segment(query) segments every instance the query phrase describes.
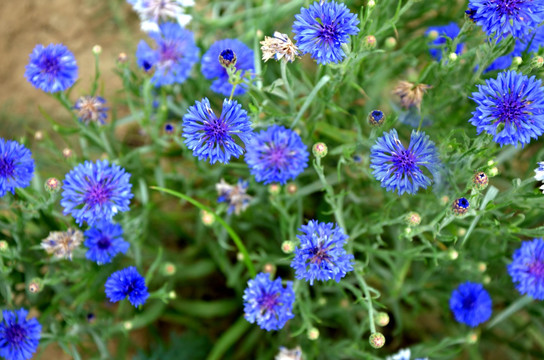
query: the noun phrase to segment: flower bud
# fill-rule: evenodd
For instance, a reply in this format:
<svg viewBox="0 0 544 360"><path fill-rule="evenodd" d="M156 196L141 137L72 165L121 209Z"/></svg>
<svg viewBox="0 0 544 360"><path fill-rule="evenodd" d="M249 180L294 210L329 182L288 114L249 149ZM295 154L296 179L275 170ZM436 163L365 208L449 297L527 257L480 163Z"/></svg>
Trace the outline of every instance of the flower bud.
<svg viewBox="0 0 544 360"><path fill-rule="evenodd" d="M97 55L101 54L102 50L102 47L99 45L94 45L92 49L93 54Z"/></svg>
<svg viewBox="0 0 544 360"><path fill-rule="evenodd" d="M54 194L60 191L62 185L61 181L53 177L47 179L44 184L44 187L47 192L51 194Z"/></svg>
<svg viewBox="0 0 544 360"><path fill-rule="evenodd" d="M368 49L368 50L376 48L377 42L376 37L372 35L369 35L365 37L364 36L362 44L364 49Z"/></svg>
<svg viewBox="0 0 544 360"><path fill-rule="evenodd" d="M215 215L212 213L208 212L204 210L201 210L200 216L201 214L201 219L204 225L208 226L212 225L215 221Z"/></svg>
<svg viewBox="0 0 544 360"><path fill-rule="evenodd" d="M482 190L486 188L488 185L489 181L488 177L485 172L480 171L480 172L475 173L472 180L474 189L478 190Z"/></svg>
<svg viewBox="0 0 544 360"><path fill-rule="evenodd" d="M44 136L43 132L39 130L37 131L36 131L34 135L34 139L37 141L39 141L43 140Z"/></svg>
<svg viewBox="0 0 544 360"><path fill-rule="evenodd" d="M274 184L276 183L269 185L268 190L271 195L276 195L280 193L281 188L279 184Z"/></svg>
<svg viewBox="0 0 544 360"><path fill-rule="evenodd" d="M128 58L128 55L126 53L122 52L118 54L117 61L122 64L127 62Z"/></svg>
<svg viewBox="0 0 544 360"><path fill-rule="evenodd" d="M174 275L176 271L176 267L173 263L169 262L165 262L162 266L161 271L164 276L170 276Z"/></svg>
<svg viewBox="0 0 544 360"><path fill-rule="evenodd" d="M125 321L123 324L124 329L128 331L130 331L133 327L133 326L132 322L128 321Z"/></svg>
<svg viewBox="0 0 544 360"><path fill-rule="evenodd" d="M369 338L369 342L372 347L376 349L382 348L384 346L385 342L385 338L383 334L378 332L371 334Z"/></svg>
<svg viewBox="0 0 544 360"><path fill-rule="evenodd" d="M324 297L319 297L317 301L318 305L323 306L325 306L327 303L327 299Z"/></svg>
<svg viewBox="0 0 544 360"><path fill-rule="evenodd" d="M486 285L490 283L491 281L491 277L489 275L485 275L487 276L484 276L483 281L484 284Z"/></svg>
<svg viewBox="0 0 544 360"><path fill-rule="evenodd" d="M319 337L319 331L317 328L313 327L308 330L307 335L308 339L314 341L312 340L317 340Z"/></svg>
<svg viewBox="0 0 544 360"><path fill-rule="evenodd" d="M427 33L427 38L428 36L429 40L434 40L438 38L439 34L437 30L432 30Z"/></svg>
<svg viewBox="0 0 544 360"><path fill-rule="evenodd" d="M389 315L385 312L378 312L376 315L376 322L378 325L383 327L388 325L390 321L390 319Z"/></svg>
<svg viewBox="0 0 544 360"><path fill-rule="evenodd" d="M448 59L453 62L455 62L457 60L458 56L455 52L453 52L448 55Z"/></svg>
<svg viewBox="0 0 544 360"><path fill-rule="evenodd" d="M410 212L405 218L406 223L410 226L414 227L419 225L421 222L421 216L416 212Z"/></svg>
<svg viewBox="0 0 544 360"><path fill-rule="evenodd" d="M533 69L537 69L541 68L544 64L544 58L541 56L535 56L531 61L531 66Z"/></svg>
<svg viewBox="0 0 544 360"><path fill-rule="evenodd" d="M174 133L175 129L175 128L174 124L170 123L166 123L164 126L164 130L166 134L170 135Z"/></svg>
<svg viewBox="0 0 544 360"><path fill-rule="evenodd" d="M234 51L230 49L225 49L220 53L219 57L219 61L222 66L226 68L233 66L235 66L237 59L236 55Z"/></svg>
<svg viewBox="0 0 544 360"><path fill-rule="evenodd" d="M456 260L458 258L459 254L455 249L449 249L448 252L448 258L453 261L454 260Z"/></svg>
<svg viewBox="0 0 544 360"><path fill-rule="evenodd" d="M40 279L36 278L31 281L28 286L28 291L31 293L38 293L42 288L42 283Z"/></svg>
<svg viewBox="0 0 544 360"><path fill-rule="evenodd" d="M448 196L446 195L445 195L441 197L441 201L442 205L444 205L448 204L450 200Z"/></svg>
<svg viewBox="0 0 544 360"><path fill-rule="evenodd" d="M460 238L461 237L465 236L466 232L467 232L466 229L461 227L461 228L458 229L457 234Z"/></svg>
<svg viewBox="0 0 544 360"><path fill-rule="evenodd" d="M467 336L467 342L470 344L475 344L478 340L478 334L474 332L470 332Z"/></svg>
<svg viewBox="0 0 544 360"><path fill-rule="evenodd" d="M70 158L73 154L72 150L69 148L64 148L62 151L63 156L66 158Z"/></svg>
<svg viewBox="0 0 544 360"><path fill-rule="evenodd" d="M270 263L266 263L263 267L263 272L271 274L274 274L276 271L276 267L275 265Z"/></svg>
<svg viewBox="0 0 544 360"><path fill-rule="evenodd" d="M489 170L489 175L492 177L497 176L499 171L497 167L494 167Z"/></svg>
<svg viewBox="0 0 544 360"><path fill-rule="evenodd" d="M87 322L91 324L95 322L96 318L94 313L88 313L86 317L87 318Z"/></svg>
<svg viewBox="0 0 544 360"><path fill-rule="evenodd" d="M7 242L8 241L2 240L0 240L0 252L4 252L8 250L9 246Z"/></svg>
<svg viewBox="0 0 544 360"><path fill-rule="evenodd" d="M479 262L478 265L478 270L483 273L484 272L487 270L487 266L486 263L482 262Z"/></svg>
<svg viewBox="0 0 544 360"><path fill-rule="evenodd" d="M512 61L512 65L517 66L521 65L523 61L521 57L520 56L516 56L514 57L513 57Z"/></svg>
<svg viewBox="0 0 544 360"><path fill-rule="evenodd" d="M388 37L385 41L385 45L386 49L391 50L395 48L397 44L397 40L393 37Z"/></svg>
<svg viewBox="0 0 544 360"><path fill-rule="evenodd" d="M313 145L312 150L313 153L316 158L322 158L326 156L328 152L328 149L326 144L322 142L318 142Z"/></svg>
<svg viewBox="0 0 544 360"><path fill-rule="evenodd" d="M172 299L176 299L177 295L175 291L174 292L173 290L168 293L168 298L174 300Z"/></svg>
<svg viewBox="0 0 544 360"><path fill-rule="evenodd" d="M295 247L294 242L292 241L286 240L288 241L284 241L281 246L281 249L285 254L289 254L293 252Z"/></svg>
<svg viewBox="0 0 544 360"><path fill-rule="evenodd" d="M238 252L236 256L238 261L240 261L240 262L244 260L244 256L243 253L239 252Z"/></svg>
<svg viewBox="0 0 544 360"><path fill-rule="evenodd" d="M376 5L375 0L369 0L367 4L367 7L372 8Z"/></svg>
<svg viewBox="0 0 544 360"><path fill-rule="evenodd" d="M463 215L467 213L470 207L469 201L466 198L462 197L455 200L452 205L452 210L455 215L459 216Z"/></svg>
<svg viewBox="0 0 544 360"><path fill-rule="evenodd" d="M291 183L287 185L287 190L288 194L293 195L296 193L297 189L298 189L296 184L292 183Z"/></svg>
<svg viewBox="0 0 544 360"><path fill-rule="evenodd" d="M380 110L374 110L369 113L367 118L368 122L371 126L378 127L384 124L386 118L384 113Z"/></svg>

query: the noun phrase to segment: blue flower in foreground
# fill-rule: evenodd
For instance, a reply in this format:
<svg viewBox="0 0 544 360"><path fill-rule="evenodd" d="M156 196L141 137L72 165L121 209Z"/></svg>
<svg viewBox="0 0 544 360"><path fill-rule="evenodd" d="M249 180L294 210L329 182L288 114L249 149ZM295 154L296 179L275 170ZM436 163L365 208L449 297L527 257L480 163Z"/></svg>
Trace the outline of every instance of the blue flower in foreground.
<svg viewBox="0 0 544 360"><path fill-rule="evenodd" d="M386 358L386 360L410 360L411 358L411 353L410 349L401 349L399 352L393 355ZM428 360L428 358L417 358L413 360Z"/></svg>
<svg viewBox="0 0 544 360"><path fill-rule="evenodd" d="M492 300L488 293L484 288L482 284L469 282L466 282L459 285L457 289L453 291L449 303L450 308L454 315L456 321L467 325L471 327L475 327L489 319L492 313Z"/></svg>
<svg viewBox="0 0 544 360"><path fill-rule="evenodd" d="M428 36L432 33L436 33L436 38L429 43L429 52L433 58L434 58L438 61L442 60L442 50L441 46L447 43L447 38L454 39L458 36L460 30L457 24L452 21L450 24L442 26L435 26L429 27L425 34ZM464 43L460 43L456 45L455 54L461 54L464 48Z"/></svg>
<svg viewBox="0 0 544 360"><path fill-rule="evenodd" d="M250 118L246 112L237 101L233 100L224 99L221 115L218 118L211 109L209 99L205 98L201 101L196 101L195 105L191 106L183 117L183 132L184 142L187 146L199 160L209 160L212 165L218 161L222 163L229 163L231 157L237 158L244 153L243 147L239 145L234 141L237 136L243 144L247 146L253 135Z"/></svg>
<svg viewBox="0 0 544 360"><path fill-rule="evenodd" d="M353 270L353 262L354 256L345 252L344 245L346 244L348 237L342 228L338 226L334 227L333 223L321 223L312 219L307 225L302 225L299 230L304 234L296 236L300 241L300 245L295 248L295 256L291 263L291 267L295 269L297 279L304 279L313 285L314 280L323 281L327 281L333 279L338 282L349 272Z"/></svg>
<svg viewBox="0 0 544 360"><path fill-rule="evenodd" d="M538 138L544 131L544 92L541 80L536 80L535 76L529 78L525 75L512 71L500 73L497 78L486 80L486 85L478 85L478 92L472 93L472 99L478 104L469 122L476 126L478 134L484 131L493 136L493 140L502 146L506 144L517 146L519 141L523 145L528 144L532 138Z"/></svg>
<svg viewBox="0 0 544 360"><path fill-rule="evenodd" d="M73 54L64 45L58 44L51 44L46 47L40 44L35 47L30 55L30 62L26 67L25 76L30 83L35 87L49 93L53 93L66 90L74 84L78 77L78 68Z"/></svg>
<svg viewBox="0 0 544 360"><path fill-rule="evenodd" d="M468 13L471 19L477 24L482 27L483 31L489 36L494 36L498 41L511 34L514 38L524 38L527 33L531 31L544 21L544 0L470 0Z"/></svg>
<svg viewBox="0 0 544 360"><path fill-rule="evenodd" d="M275 330L280 330L288 320L294 317L292 310L295 298L295 294L292 287L292 282L288 281L285 288L282 286L281 277L274 280L270 280L270 274L266 273L259 273L255 278L248 281L248 285L244 292L243 298L244 300L244 315L247 321L251 323L257 323L261 328L268 331Z"/></svg>
<svg viewBox="0 0 544 360"><path fill-rule="evenodd" d="M192 32L181 27L176 23L167 22L160 25L160 32L153 32L148 35L157 43L157 47L154 51L143 39L139 44L136 53L137 61L138 65L146 71L150 71L154 68L154 74L151 80L154 85L159 86L183 83L189 77L192 67L198 62L200 49L195 44L194 37Z"/></svg>
<svg viewBox="0 0 544 360"><path fill-rule="evenodd" d="M16 311L4 310L2 312L3 318L0 324L0 356L8 360L27 360L32 358L38 347L41 334L41 326L37 319L34 318L27 320L28 311L22 308Z"/></svg>
<svg viewBox="0 0 544 360"><path fill-rule="evenodd" d="M86 258L97 263L99 265L111 262L113 258L119 253L125 254L130 246L130 244L122 239L123 230L120 225L111 223L106 221L102 221L85 232L85 240L84 244L88 249L86 254Z"/></svg>
<svg viewBox="0 0 544 360"><path fill-rule="evenodd" d="M112 163L111 166L107 160L93 162L87 161L83 164L79 164L66 175L63 186L62 198L60 202L64 208L63 215L71 214L75 219L77 224L81 226L85 221L91 226L102 220L110 221L116 213L130 210L129 207L130 200L133 196L131 189L132 185L129 183L130 175L122 168Z"/></svg>
<svg viewBox="0 0 544 360"><path fill-rule="evenodd" d="M266 184L277 182L284 184L289 180L298 176L308 166L309 153L306 146L302 141L299 135L293 131L282 126L274 125L262 131L253 138L247 148L247 152L245 160L250 169L250 173L255 176L256 181Z"/></svg>
<svg viewBox="0 0 544 360"><path fill-rule="evenodd" d="M526 241L522 242L521 247L514 252L513 261L508 266L508 272L512 278L517 290L522 294L526 294L538 300L544 300L544 241L541 237L530 241Z"/></svg>
<svg viewBox="0 0 544 360"><path fill-rule="evenodd" d="M14 194L15 192L15 188L23 188L28 186L32 179L34 171L34 160L32 159L30 150L23 145L13 140L6 140L0 137L0 197L3 197L8 191Z"/></svg>
<svg viewBox="0 0 544 360"><path fill-rule="evenodd" d="M145 281L144 277L140 275L135 267L133 266L114 272L110 275L105 284L105 292L111 303L112 302L118 302L128 297L129 302L134 306L137 307L144 304L149 296L148 290Z"/></svg>
<svg viewBox="0 0 544 360"><path fill-rule="evenodd" d="M160 32L159 22L173 17L182 28L191 21L192 17L185 13L185 8L190 7L194 5L194 0L127 0L128 3L132 5L134 10L139 14L141 21L141 30L148 32Z"/></svg>
<svg viewBox="0 0 544 360"><path fill-rule="evenodd" d="M236 58L236 62L234 66L237 70L242 70L242 77L247 73L254 73L254 52L242 42L236 39L223 39L215 42L202 57L201 70L205 78L209 80L215 79L210 87L212 91L219 93L225 96L230 96L232 89L232 84L229 83L229 77L226 68L220 62L219 58L221 54L232 54L232 59ZM239 84L234 91L234 96L243 95L247 90L247 84ZM231 50L225 52L225 50Z"/></svg>
<svg viewBox="0 0 544 360"><path fill-rule="evenodd" d="M77 110L77 115L80 121L86 124L93 122L98 123L102 125L105 124L105 120L107 119L107 112L108 108L104 106L106 100L99 96L81 96L76 102L73 109Z"/></svg>
<svg viewBox="0 0 544 360"><path fill-rule="evenodd" d="M396 130L392 129L389 133L385 132L383 136L378 138L376 144L372 146L370 155L373 174L377 180L381 182L381 186L386 188L389 191L397 191L400 196L406 192L410 194L415 194L421 188L426 188L431 184L432 179L422 172L425 167L433 177L437 176L440 161L434 144L424 132L418 132L412 130L410 144L407 150L400 141Z"/></svg>
<svg viewBox="0 0 544 360"><path fill-rule="evenodd" d="M342 61L346 56L341 46L349 42L349 36L358 34L359 30L358 26L359 22L356 15L350 12L348 8L342 3L333 2L316 1L308 8L301 8L301 13L294 16L296 19L293 25L294 38L297 42L298 48L304 53L309 53L319 64L338 63Z"/></svg>

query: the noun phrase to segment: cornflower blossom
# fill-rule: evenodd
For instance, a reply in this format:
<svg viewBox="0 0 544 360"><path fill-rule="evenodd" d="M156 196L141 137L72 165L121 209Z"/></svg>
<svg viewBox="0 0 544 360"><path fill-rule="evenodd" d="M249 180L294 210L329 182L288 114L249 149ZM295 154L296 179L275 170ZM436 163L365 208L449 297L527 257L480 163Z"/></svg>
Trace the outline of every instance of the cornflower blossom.
<svg viewBox="0 0 544 360"><path fill-rule="evenodd" d="M396 130L392 129L389 133L384 132L383 136L377 139L376 144L372 146L370 155L371 167L374 176L387 191L397 191L400 196L405 193L414 194L421 188L426 188L432 183L432 179L422 171L426 169L433 178L437 176L440 162L436 148L434 144L424 132L418 132L412 130L410 144L407 150L400 141Z"/></svg>
<svg viewBox="0 0 544 360"><path fill-rule="evenodd" d="M540 181L544 182L544 162L538 162L539 167L535 169L535 175L534 177L536 181ZM544 194L544 183L540 188Z"/></svg>
<svg viewBox="0 0 544 360"><path fill-rule="evenodd" d="M255 278L248 281L248 285L244 292L243 298L244 302L244 316L249 323L256 323L263 329L268 331L275 330L280 330L288 320L294 317L292 310L295 298L295 294L290 280L286 283L286 287L282 287L282 281L279 277L275 280L270 280L270 274L260 272Z"/></svg>
<svg viewBox="0 0 544 360"><path fill-rule="evenodd" d="M106 102L106 100L99 96L82 96L75 102L74 108L80 121L88 125L91 122L98 123L102 125L105 124L105 120L107 119L107 114L108 108L103 106Z"/></svg>
<svg viewBox="0 0 544 360"><path fill-rule="evenodd" d="M180 27L184 27L191 21L192 16L185 13L187 7L191 7L195 4L194 0L127 0L127 2L133 6L133 8L138 14L141 20L141 29L146 32L160 32L160 27L159 22L171 19L175 19Z"/></svg>
<svg viewBox="0 0 544 360"><path fill-rule="evenodd" d="M216 162L225 163L229 163L231 157L237 158L244 153L244 148L235 142L236 137L247 147L253 135L250 118L247 113L237 101L233 100L224 99L221 115L218 118L211 109L209 100L205 98L200 101L196 101L194 105L189 108L183 118L183 131L182 135L185 139L184 142L189 149L193 151L193 155L200 160L209 160L212 165Z"/></svg>
<svg viewBox="0 0 544 360"><path fill-rule="evenodd" d="M238 215L247 208L252 198L251 196L247 195L248 182L241 179L239 179L237 185L231 185L227 183L222 178L219 183L216 184L216 190L218 193L218 202L225 202L229 204L228 212L229 214L233 212Z"/></svg>
<svg viewBox="0 0 544 360"><path fill-rule="evenodd" d="M520 248L515 251L513 256L513 260L507 267L509 274L519 293L528 295L537 300L544 300L544 240L541 238L536 238L531 241L523 241Z"/></svg>
<svg viewBox="0 0 544 360"><path fill-rule="evenodd" d="M489 319L492 313L492 300L488 293L480 283L465 282L459 285L457 289L452 292L449 303L450 308L457 322L465 324L471 327L475 327Z"/></svg>
<svg viewBox="0 0 544 360"><path fill-rule="evenodd" d="M309 158L309 153L306 146L298 134L292 130L278 125L274 125L254 136L247 148L247 152L245 160L250 169L250 173L255 176L256 181L266 184L277 182L283 185L289 180L297 177L307 167Z"/></svg>
<svg viewBox="0 0 544 360"><path fill-rule="evenodd" d="M33 318L27 320L28 312L24 307L14 311L6 310L2 310L2 322L0 322L0 356L8 360L27 360L32 358L38 347L41 336L41 326L37 319Z"/></svg>
<svg viewBox="0 0 544 360"><path fill-rule="evenodd" d="M291 267L295 269L295 275L297 279L304 279L312 285L315 280L322 281L327 281L333 279L338 283L348 272L353 271L353 262L354 256L345 251L344 246L347 242L348 237L342 228L332 223L321 223L315 220L310 220L307 225L302 225L299 230L303 235L296 235L300 242L299 246L295 247L295 256L291 263Z"/></svg>
<svg viewBox="0 0 544 360"><path fill-rule="evenodd" d="M233 86L229 81L229 76L227 70L220 62L220 55L229 49L236 60L234 67L237 71L241 71L242 78L255 72L254 65L254 51L239 40L235 39L224 39L215 42L202 57L201 66L202 73L206 79L210 80L214 79L210 88L215 92L226 96L230 96L232 91ZM233 95L238 96L244 94L247 90L247 85L243 83L235 87Z"/></svg>
<svg viewBox="0 0 544 360"><path fill-rule="evenodd" d="M67 231L62 232L58 231L50 232L47 238L43 239L41 243L41 247L49 254L54 254L55 258L63 259L61 258L72 260L73 251L83 242L83 233L78 230L69 228Z"/></svg>
<svg viewBox="0 0 544 360"><path fill-rule="evenodd" d="M95 162L85 161L85 163L78 165L67 174L63 186L62 198L60 203L64 208L63 215L71 214L75 219L77 224L81 226L86 221L91 227L96 223L103 220L110 221L119 212L129 211L130 199L134 196L131 192L132 186L129 181L131 175L118 165L109 163L108 160L99 160Z"/></svg>
<svg viewBox="0 0 544 360"><path fill-rule="evenodd" d="M32 159L30 150L16 141L0 138L0 197L5 196L7 192L15 193L15 189L27 187L31 182L34 172L34 160Z"/></svg>
<svg viewBox="0 0 544 360"><path fill-rule="evenodd" d="M307 8L301 8L300 14L295 15L295 20L292 31L295 33L294 39L297 41L297 45L304 54L308 53L320 64L338 63L342 61L346 55L341 45L349 43L350 35L357 35L359 32L359 21L356 15L350 12L348 8L342 3L320 1L316 1Z"/></svg>
<svg viewBox="0 0 544 360"><path fill-rule="evenodd" d="M544 21L544 0L470 0L467 13L472 20L481 27L484 32L490 37L501 40L511 34L515 38L524 38L526 34L534 30L538 25Z"/></svg>
<svg viewBox="0 0 544 360"><path fill-rule="evenodd" d="M429 27L425 34L428 36L436 32L437 37L428 44L429 48L429 52L433 58L439 61L442 59L442 50L441 46L447 43L447 38L454 39L459 35L460 30L457 24L452 21L450 24L442 26L433 26ZM463 51L464 47L464 43L459 43L456 47L454 53L460 55Z"/></svg>
<svg viewBox="0 0 544 360"><path fill-rule="evenodd" d="M399 352L391 356L389 356L385 359L388 360L411 360L411 350L409 349L400 349ZM417 358L413 360L428 360L428 358Z"/></svg>
<svg viewBox="0 0 544 360"><path fill-rule="evenodd" d="M110 222L104 221L99 223L85 232L85 240L84 245L89 249L86 253L86 258L100 265L110 263L115 256L119 253L125 254L131 245L123 239L123 228L118 224L114 224Z"/></svg>
<svg viewBox="0 0 544 360"><path fill-rule="evenodd" d="M533 54L538 52L544 45L544 26L540 26L534 31L525 35L522 39L516 39L514 48L511 53L499 57L494 61L485 69L484 73L497 70L503 70L509 68L511 65L514 57L521 57L525 53Z"/></svg>
<svg viewBox="0 0 544 360"><path fill-rule="evenodd" d="M421 104L424 95L431 87L430 85L422 84L415 85L415 84L405 81L399 81L396 86L393 90L393 94L398 95L401 103L401 106L406 109L410 109L412 107L416 107L419 111Z"/></svg>
<svg viewBox="0 0 544 360"><path fill-rule="evenodd" d="M78 69L75 58L71 51L65 46L61 44L51 44L46 47L38 43L29 56L30 60L25 71L25 76L30 83L36 88L40 89L48 93L53 93L66 90L74 84L78 77Z"/></svg>
<svg viewBox="0 0 544 360"><path fill-rule="evenodd" d="M128 297L129 302L135 307L144 305L149 295L147 286L146 286L144 277L140 275L134 266L131 266L115 272L110 275L105 284L105 292L111 303L112 302L118 302Z"/></svg>
<svg viewBox="0 0 544 360"><path fill-rule="evenodd" d="M282 60L285 62L291 62L295 61L295 59L300 57L300 51L287 35L276 31L272 37L265 36L264 41L261 41L262 60L266 62L267 61L273 58L278 61Z"/></svg>
<svg viewBox="0 0 544 360"><path fill-rule="evenodd" d="M168 22L160 24L160 32L155 32L148 34L156 43L156 49L152 49L145 41L141 40L136 51L137 62L140 67L147 72L155 69L151 81L156 87L175 84L182 84L189 77L192 67L198 62L200 51L194 40L194 36L192 32L181 27L176 23Z"/></svg>
<svg viewBox="0 0 544 360"><path fill-rule="evenodd" d="M485 85L478 85L478 92L472 93L472 98L477 104L476 110L472 113L473 117L468 121L477 128L477 133L485 132L493 136L493 140L502 146L510 144L516 147L520 143L524 145L530 143L531 138L538 138L544 131L544 92L541 80L537 80L534 75L530 78L514 71L501 72L496 79L487 79Z"/></svg>

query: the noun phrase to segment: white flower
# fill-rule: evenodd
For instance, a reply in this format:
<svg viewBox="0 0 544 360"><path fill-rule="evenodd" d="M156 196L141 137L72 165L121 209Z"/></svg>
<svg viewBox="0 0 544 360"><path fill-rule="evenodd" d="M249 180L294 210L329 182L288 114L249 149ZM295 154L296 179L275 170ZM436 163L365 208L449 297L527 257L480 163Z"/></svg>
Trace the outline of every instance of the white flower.
<svg viewBox="0 0 544 360"><path fill-rule="evenodd" d="M544 162L538 162L539 167L536 169L535 170L535 177L534 175L535 180L540 181L544 181ZM544 194L544 186L543 184L540 188Z"/></svg>
<svg viewBox="0 0 544 360"><path fill-rule="evenodd" d="M165 21L171 18L175 19L181 27L185 27L191 20L192 16L185 13L186 7L194 6L194 0L127 0L133 7L135 11L139 14L141 21L141 29L146 32L159 32L159 21Z"/></svg>

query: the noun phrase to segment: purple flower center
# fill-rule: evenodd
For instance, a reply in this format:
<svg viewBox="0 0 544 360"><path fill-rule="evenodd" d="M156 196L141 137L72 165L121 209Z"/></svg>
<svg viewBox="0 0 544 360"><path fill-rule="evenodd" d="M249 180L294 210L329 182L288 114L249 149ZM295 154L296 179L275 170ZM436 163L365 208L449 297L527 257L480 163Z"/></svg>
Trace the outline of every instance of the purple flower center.
<svg viewBox="0 0 544 360"><path fill-rule="evenodd" d="M60 65L57 57L49 57L45 56L42 58L41 65L41 72L47 74L55 76L60 70Z"/></svg>
<svg viewBox="0 0 544 360"><path fill-rule="evenodd" d="M220 54L220 58L221 58L228 62L232 62L234 60L235 56L234 52L230 49L224 49Z"/></svg>
<svg viewBox="0 0 544 360"><path fill-rule="evenodd" d="M18 324L14 324L6 328L5 333L6 338L8 342L8 343L15 344L22 343L25 338L27 334L27 331L22 327Z"/></svg>
<svg viewBox="0 0 544 360"><path fill-rule="evenodd" d="M14 172L14 167L13 160L0 157L0 176L4 177L5 178L12 176Z"/></svg>
<svg viewBox="0 0 544 360"><path fill-rule="evenodd" d="M223 144L226 139L228 135L228 124L221 119L213 118L212 120L206 123L204 130L207 138L211 140L212 144L217 143Z"/></svg>
<svg viewBox="0 0 544 360"><path fill-rule="evenodd" d="M469 201L465 198L459 198L457 201L457 205L460 209L461 208L465 209L469 207Z"/></svg>
<svg viewBox="0 0 544 360"><path fill-rule="evenodd" d="M337 38L337 31L336 26L333 22L332 24L322 24L320 27L319 36L322 40L323 41L330 44L335 42Z"/></svg>
<svg viewBox="0 0 544 360"><path fill-rule="evenodd" d="M278 303L278 299L280 295L280 293L265 293L261 298L259 302L259 306L261 311L261 314L266 311L268 311L275 312L275 308L279 305Z"/></svg>
<svg viewBox="0 0 544 360"><path fill-rule="evenodd" d="M85 196L85 202L91 206L91 207L97 205L102 205L109 201L111 197L111 189L104 183L104 179L96 185L91 185Z"/></svg>
<svg viewBox="0 0 544 360"><path fill-rule="evenodd" d="M160 44L160 49L159 53L160 58L159 63L164 66L169 66L177 61L180 57L179 42L175 41L169 41Z"/></svg>
<svg viewBox="0 0 544 360"><path fill-rule="evenodd" d="M372 111L372 116L375 120L379 122L383 117L383 112L379 110L376 110Z"/></svg>
<svg viewBox="0 0 544 360"><path fill-rule="evenodd" d="M331 258L329 254L328 253L328 249L320 246L317 248L315 248L310 251L310 253L312 256L310 260L311 263L315 263L319 266L320 266L322 262L331 262Z"/></svg>
<svg viewBox="0 0 544 360"><path fill-rule="evenodd" d="M495 7L496 7L501 14L507 14L511 16L516 14L520 11L521 7L521 5L527 0L492 0L488 6Z"/></svg>
<svg viewBox="0 0 544 360"><path fill-rule="evenodd" d="M462 305L464 309L469 310L473 309L475 305L476 301L476 300L472 294L471 295L464 297L462 301Z"/></svg>
<svg viewBox="0 0 544 360"><path fill-rule="evenodd" d="M396 169L403 174L410 173L415 169L416 165L416 158L414 154L408 150L404 149L397 153L393 153L392 156L393 160L393 164Z"/></svg>
<svg viewBox="0 0 544 360"><path fill-rule="evenodd" d="M102 250L106 250L106 249L110 248L111 244L111 242L109 238L105 236L101 238L97 243L98 248Z"/></svg>
<svg viewBox="0 0 544 360"><path fill-rule="evenodd" d="M286 152L286 146L278 146L274 143L270 143L268 152L266 153L265 157L273 167L282 168L286 166L288 159L288 155Z"/></svg>
<svg viewBox="0 0 544 360"><path fill-rule="evenodd" d="M529 265L529 273L536 277L543 278L544 278L544 262L536 260L537 261L535 261Z"/></svg>
<svg viewBox="0 0 544 360"><path fill-rule="evenodd" d="M519 99L519 95L512 94L511 96L503 98L497 107L494 114L499 123L504 123L506 126L513 122L518 128L521 120L526 112L525 109L527 102Z"/></svg>

